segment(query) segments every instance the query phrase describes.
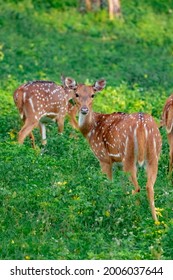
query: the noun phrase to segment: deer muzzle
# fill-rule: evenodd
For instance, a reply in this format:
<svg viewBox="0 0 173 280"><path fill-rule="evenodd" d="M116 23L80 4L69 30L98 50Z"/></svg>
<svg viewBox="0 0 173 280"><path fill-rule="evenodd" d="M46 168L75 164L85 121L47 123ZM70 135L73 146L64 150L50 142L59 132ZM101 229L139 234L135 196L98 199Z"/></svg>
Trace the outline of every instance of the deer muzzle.
<svg viewBox="0 0 173 280"><path fill-rule="evenodd" d="M86 115L89 111L89 109L85 106L84 105L81 109L81 113L84 115Z"/></svg>

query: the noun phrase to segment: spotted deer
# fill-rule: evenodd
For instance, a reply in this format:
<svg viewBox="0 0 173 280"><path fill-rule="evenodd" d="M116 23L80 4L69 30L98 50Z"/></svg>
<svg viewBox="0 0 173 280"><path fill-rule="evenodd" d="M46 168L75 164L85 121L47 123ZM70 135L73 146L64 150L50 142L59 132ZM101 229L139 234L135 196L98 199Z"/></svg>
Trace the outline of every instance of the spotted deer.
<svg viewBox="0 0 173 280"><path fill-rule="evenodd" d="M106 174L108 178L112 180L112 167L113 163L120 162L122 163L124 171L129 173L135 189L132 193L136 193L140 191L140 187L137 181L137 163L141 166L145 164L147 175L147 182L146 186L148 197L153 219L157 221L154 199L154 185L157 176L159 155L161 151L162 141L157 125L151 115L143 113L134 113L130 114L117 112L109 114L96 113L92 111L92 105L95 94L105 88L106 81L103 79L97 81L92 85L78 84L74 81L70 84L70 88L74 90L74 99L78 108L78 115L79 113L78 123L79 129L83 135L88 141L91 148L97 159L99 160L102 172Z"/></svg>
<svg viewBox="0 0 173 280"><path fill-rule="evenodd" d="M42 140L42 144L44 145L47 143L46 138L46 127L43 118L45 116L54 119L58 125L58 129L59 133L62 133L64 128L64 119L67 113L69 114L71 124L74 128L78 128L77 122L75 118L76 112L77 112L75 106L72 105L69 100L72 98L72 91L69 87L72 80L71 78L67 78L61 77L62 79L63 85L58 85L51 81L33 81L22 85L15 90L13 97L16 105L18 109L22 120L23 120L24 124L19 133L18 137L18 141L21 145L29 134L32 141L33 148L35 144L34 136L32 131L35 127L39 126L41 134Z"/></svg>
<svg viewBox="0 0 173 280"><path fill-rule="evenodd" d="M169 146L170 151L169 152L170 159L169 160L169 170L170 174L172 172L173 162L173 94L167 99L163 109L161 124L163 126L165 126L167 133L167 135Z"/></svg>

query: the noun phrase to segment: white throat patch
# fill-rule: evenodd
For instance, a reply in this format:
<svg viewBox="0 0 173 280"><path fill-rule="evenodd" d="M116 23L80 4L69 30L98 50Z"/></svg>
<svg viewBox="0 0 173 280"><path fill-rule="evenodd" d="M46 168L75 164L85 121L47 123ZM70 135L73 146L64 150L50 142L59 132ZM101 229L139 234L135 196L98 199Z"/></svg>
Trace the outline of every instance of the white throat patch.
<svg viewBox="0 0 173 280"><path fill-rule="evenodd" d="M80 112L79 113L78 123L79 127L82 127L85 121L86 117L86 115L85 115Z"/></svg>

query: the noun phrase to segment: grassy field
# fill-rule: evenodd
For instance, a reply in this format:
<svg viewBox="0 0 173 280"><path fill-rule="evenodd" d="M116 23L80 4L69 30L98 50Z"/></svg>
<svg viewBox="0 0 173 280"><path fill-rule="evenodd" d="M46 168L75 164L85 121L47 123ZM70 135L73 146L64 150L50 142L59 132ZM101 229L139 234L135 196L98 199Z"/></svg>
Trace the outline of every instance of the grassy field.
<svg viewBox="0 0 173 280"><path fill-rule="evenodd" d="M17 144L17 134L21 126L19 115L13 101L13 92L22 83L31 80L52 80L60 84L60 73L74 78L79 82L93 83L97 79L103 77L107 80L107 87L103 92L98 94L94 101L94 110L102 112L122 111L127 112L144 111L152 114L157 122L159 122L165 100L171 94L173 87L173 1L149 1L122 0L123 19L109 21L107 11L83 14L78 11L76 1L52 1L53 5L45 5L43 1L0 1L0 157L0 259L143 259L173 259L173 190L172 179L168 177L168 147L165 129L160 129L163 139L163 145L157 180L155 186L155 200L159 221L156 225L152 220L145 189L146 179L144 170L139 170L139 182L142 188L140 193L132 197L131 192L133 187L124 173L115 166L113 183L109 181L101 172L98 162L92 153L86 141L79 132L74 130L66 118L65 129L62 135L57 135L57 126L53 123L48 124L48 143L44 150L41 144L39 130L34 130L37 147L34 151L28 138L22 146Z"/></svg>

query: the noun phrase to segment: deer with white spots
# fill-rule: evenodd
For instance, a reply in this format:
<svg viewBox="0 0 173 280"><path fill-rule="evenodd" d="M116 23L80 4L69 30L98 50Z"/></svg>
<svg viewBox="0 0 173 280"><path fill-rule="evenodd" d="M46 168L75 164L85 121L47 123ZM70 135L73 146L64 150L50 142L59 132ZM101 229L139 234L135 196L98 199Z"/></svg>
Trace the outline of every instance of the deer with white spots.
<svg viewBox="0 0 173 280"><path fill-rule="evenodd" d="M13 97L14 97L14 101L19 111L22 121L23 119L24 124L19 133L18 137L18 141L21 145L29 134L32 141L33 148L35 144L34 136L32 131L35 127L39 126L41 134L42 140L42 144L45 145L47 141L46 140L46 127L44 122L43 117L47 117L51 118L57 122L58 126L58 132L62 134L64 127L64 120L67 113L70 117L70 121L73 127L76 128L78 127L77 122L75 118L76 112L77 112L75 106L71 105L69 101L72 98L73 90L69 89L69 85L71 84L72 80L71 78L66 78L62 77L63 85L58 85L53 82L49 81L35 81L29 82L20 86L19 88L15 90Z"/></svg>
<svg viewBox="0 0 173 280"><path fill-rule="evenodd" d="M153 219L157 221L154 199L154 185L157 176L159 155L161 150L162 142L158 127L151 115L140 113L132 113L134 114L120 113L105 114L97 113L92 111L92 104L95 94L105 88L106 83L104 79L100 80L96 81L94 85L77 84L74 80L70 85L70 88L74 90L74 100L78 108L79 117L78 122L79 129L85 138L87 139L92 150L99 161L103 173L105 173L109 179L112 179L112 167L113 163L120 162L122 163L124 171L129 173L133 184L134 184L135 189L133 193L139 192L140 188L138 184L136 175L137 173L137 163L141 166L145 164L147 175L147 182L146 187Z"/></svg>
<svg viewBox="0 0 173 280"><path fill-rule="evenodd" d="M161 125L166 127L168 141L170 150L169 153L170 158L169 163L169 170L170 174L172 172L173 162L173 93L166 101L165 105L164 106L162 116Z"/></svg>

